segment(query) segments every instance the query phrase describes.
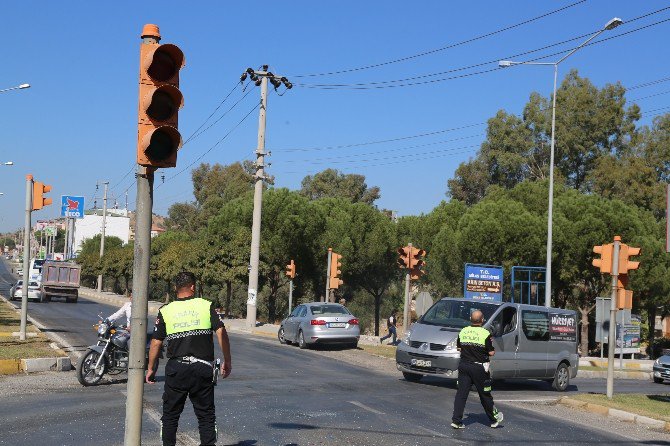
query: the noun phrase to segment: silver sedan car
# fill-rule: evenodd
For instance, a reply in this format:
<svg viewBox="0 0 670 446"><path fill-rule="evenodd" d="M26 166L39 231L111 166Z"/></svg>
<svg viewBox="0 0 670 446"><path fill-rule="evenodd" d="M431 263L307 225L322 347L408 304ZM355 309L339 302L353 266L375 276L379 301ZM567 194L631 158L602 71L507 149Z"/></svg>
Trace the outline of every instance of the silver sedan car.
<svg viewBox="0 0 670 446"><path fill-rule="evenodd" d="M278 333L280 343L296 344L303 349L315 344L346 344L353 348L357 347L360 334L359 320L350 313L346 307L336 303L313 302L299 305L291 313L281 324Z"/></svg>

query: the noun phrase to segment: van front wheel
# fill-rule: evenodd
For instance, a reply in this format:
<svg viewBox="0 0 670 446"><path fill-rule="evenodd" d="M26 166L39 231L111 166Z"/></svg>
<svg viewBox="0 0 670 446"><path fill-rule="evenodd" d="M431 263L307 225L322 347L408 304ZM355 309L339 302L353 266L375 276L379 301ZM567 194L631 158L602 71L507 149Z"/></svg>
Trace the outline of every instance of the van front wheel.
<svg viewBox="0 0 670 446"><path fill-rule="evenodd" d="M569 367L564 363L560 363L557 369L552 383L552 387L557 391L561 392L566 391L569 385L570 376Z"/></svg>

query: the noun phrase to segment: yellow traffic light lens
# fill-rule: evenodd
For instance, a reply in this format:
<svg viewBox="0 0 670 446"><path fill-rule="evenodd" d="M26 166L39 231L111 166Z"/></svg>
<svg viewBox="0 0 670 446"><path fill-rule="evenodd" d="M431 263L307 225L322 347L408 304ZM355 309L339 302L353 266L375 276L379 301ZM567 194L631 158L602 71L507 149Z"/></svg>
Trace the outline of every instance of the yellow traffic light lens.
<svg viewBox="0 0 670 446"><path fill-rule="evenodd" d="M171 96L167 93L163 91L157 90L153 95L151 103L147 109L147 115L154 120L164 121L172 117L178 109Z"/></svg>

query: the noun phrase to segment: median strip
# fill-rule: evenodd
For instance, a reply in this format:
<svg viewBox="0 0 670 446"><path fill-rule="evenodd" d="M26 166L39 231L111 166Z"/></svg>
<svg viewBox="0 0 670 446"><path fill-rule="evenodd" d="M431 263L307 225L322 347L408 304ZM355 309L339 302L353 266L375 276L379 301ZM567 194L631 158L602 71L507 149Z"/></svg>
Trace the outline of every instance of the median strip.
<svg viewBox="0 0 670 446"><path fill-rule="evenodd" d="M46 336L36 327L28 322L26 329L26 340L19 340L20 320L20 312L5 299L1 297L0 306L0 375L54 370L61 371L71 370L70 360L63 352L52 347L50 339Z"/></svg>
<svg viewBox="0 0 670 446"><path fill-rule="evenodd" d="M657 430L670 431L670 408L668 404L669 394L648 395L644 394L616 394L611 400L601 394L579 394L559 399L559 403L566 406L598 414L619 420L633 423Z"/></svg>

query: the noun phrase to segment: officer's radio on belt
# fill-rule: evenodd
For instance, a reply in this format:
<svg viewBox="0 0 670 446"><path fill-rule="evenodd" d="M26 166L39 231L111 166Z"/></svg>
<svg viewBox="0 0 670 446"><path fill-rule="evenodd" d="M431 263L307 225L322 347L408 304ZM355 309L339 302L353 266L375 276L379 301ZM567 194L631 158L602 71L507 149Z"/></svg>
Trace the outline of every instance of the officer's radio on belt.
<svg viewBox="0 0 670 446"><path fill-rule="evenodd" d="M220 357L219 359L218 357L215 361L213 369L213 376L212 381L214 385L217 385L218 376L220 371L221 361Z"/></svg>

